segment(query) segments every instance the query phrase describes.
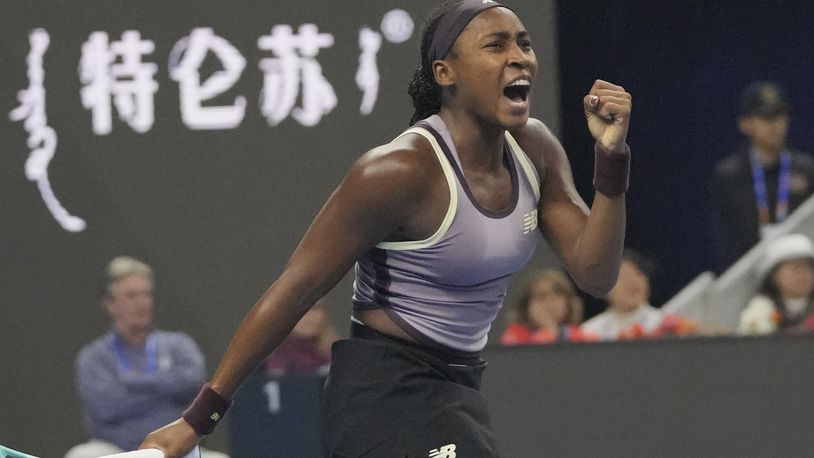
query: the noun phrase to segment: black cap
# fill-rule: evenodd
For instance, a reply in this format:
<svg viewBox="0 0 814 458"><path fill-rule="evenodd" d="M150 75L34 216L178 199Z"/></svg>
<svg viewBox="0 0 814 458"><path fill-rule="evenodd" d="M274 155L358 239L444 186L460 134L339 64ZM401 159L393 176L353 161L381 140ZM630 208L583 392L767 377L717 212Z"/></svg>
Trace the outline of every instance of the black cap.
<svg viewBox="0 0 814 458"><path fill-rule="evenodd" d="M770 82L755 82L746 87L742 95L739 116L743 117L754 116L758 116L764 118L771 118L783 114L789 114L791 107L787 100L783 91L777 84Z"/></svg>

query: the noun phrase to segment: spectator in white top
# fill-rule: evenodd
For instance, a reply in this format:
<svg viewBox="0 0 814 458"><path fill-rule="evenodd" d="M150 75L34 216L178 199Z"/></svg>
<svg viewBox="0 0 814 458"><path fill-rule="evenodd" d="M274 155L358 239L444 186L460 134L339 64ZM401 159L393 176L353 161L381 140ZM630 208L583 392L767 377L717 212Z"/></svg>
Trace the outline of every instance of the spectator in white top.
<svg viewBox="0 0 814 458"><path fill-rule="evenodd" d="M758 291L741 314L737 332L742 335L757 335L770 334L778 331L793 332L801 332L814 330L814 244L810 238L802 234L788 234L777 238L768 244L763 257L757 265L757 279L762 283Z"/></svg>
<svg viewBox="0 0 814 458"><path fill-rule="evenodd" d="M625 249L617 283L605 298L609 305L605 311L582 324L583 331L598 335L601 340L616 340L659 337L667 335L687 335L695 332L696 324L676 316L667 314L650 305L650 278L654 270L654 263L632 249Z"/></svg>

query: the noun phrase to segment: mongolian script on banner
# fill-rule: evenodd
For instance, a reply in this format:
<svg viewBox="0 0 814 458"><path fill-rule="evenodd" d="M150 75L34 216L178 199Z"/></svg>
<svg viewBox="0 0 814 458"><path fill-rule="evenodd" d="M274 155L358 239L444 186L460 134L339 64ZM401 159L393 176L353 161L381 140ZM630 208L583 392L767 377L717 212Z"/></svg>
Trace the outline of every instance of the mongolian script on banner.
<svg viewBox="0 0 814 458"><path fill-rule="evenodd" d="M160 88L155 76L162 70L151 58L159 44L137 30L124 30L118 38L105 31L92 31L81 47L78 70L81 106L91 113L91 129L97 136L109 135L114 130L116 118L138 134L148 133L155 124L155 94ZM319 124L324 116L332 112L339 102L333 86L324 75L318 59L320 50L335 46L335 37L310 22L294 28L290 25L276 25L257 39L257 48L272 55L258 60L256 67L262 74L263 85L257 108L270 127L276 126L290 117L302 126L310 127ZM211 130L234 129L240 126L249 107L247 95L237 95L228 104L214 105L211 100L229 91L246 72L247 60L238 48L210 27L197 27L171 47L167 69L170 79L177 83L182 122L191 130ZM78 232L85 230L86 221L67 212L53 192L48 175L48 165L56 153L57 133L47 122L44 60L50 41L50 34L40 27L29 33L30 50L27 60L28 87L17 94L20 105L8 114L12 121L22 121L28 136L27 145L31 152L25 166L25 177L37 184L44 202L56 221L67 231ZM402 10L393 10L383 15L379 32L366 26L359 29L358 37L359 57L354 82L363 95L358 112L364 116L372 114L377 100L380 80L377 58L384 39L391 43L403 43L412 36L414 24L409 14ZM214 56L221 68L205 77L200 71L205 59Z"/></svg>

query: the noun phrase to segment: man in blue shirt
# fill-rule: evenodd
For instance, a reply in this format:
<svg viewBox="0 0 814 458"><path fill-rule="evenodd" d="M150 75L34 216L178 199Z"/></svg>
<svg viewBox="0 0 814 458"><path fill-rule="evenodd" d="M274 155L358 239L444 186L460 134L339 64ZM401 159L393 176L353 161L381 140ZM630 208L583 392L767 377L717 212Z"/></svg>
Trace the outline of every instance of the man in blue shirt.
<svg viewBox="0 0 814 458"><path fill-rule="evenodd" d="M84 422L90 441L72 448L65 458L94 457L136 449L145 435L156 428L178 417L186 406L194 397L206 377L204 357L193 339L184 333L156 330L153 325L153 272L149 265L130 257L122 256L114 259L108 264L103 304L112 322L109 332L82 348L76 361L76 384L84 412Z"/></svg>

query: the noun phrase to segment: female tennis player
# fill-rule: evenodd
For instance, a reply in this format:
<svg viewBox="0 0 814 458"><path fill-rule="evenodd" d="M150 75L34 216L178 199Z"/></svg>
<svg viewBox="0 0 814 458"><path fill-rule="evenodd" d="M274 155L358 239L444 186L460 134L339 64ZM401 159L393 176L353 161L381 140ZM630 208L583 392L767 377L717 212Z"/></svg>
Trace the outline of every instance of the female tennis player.
<svg viewBox="0 0 814 458"><path fill-rule="evenodd" d="M485 346L490 325L502 304L510 276L529 261L541 233L547 239L578 286L592 295L602 296L616 283L625 233L625 202L630 156L626 141L632 104L630 95L621 87L598 79L582 101L589 129L595 140L595 196L590 210L575 190L569 162L561 145L541 121L529 117L530 94L537 83L538 64L528 32L513 9L490 0L458 0L445 3L430 18L422 39L420 64L409 89L416 110L410 128L395 139L362 155L317 215L281 274L243 319L213 377L180 419L150 434L141 446L159 448L171 457L182 456L221 419L239 385L292 328L313 303L329 291L352 266L355 270L351 338L333 344L333 361L326 389L326 431L331 457L484 457L499 456L485 403L478 390L485 363L478 354Z"/></svg>

